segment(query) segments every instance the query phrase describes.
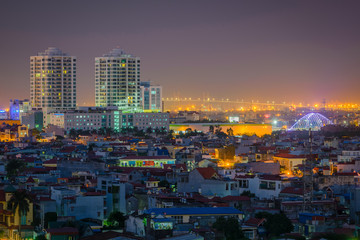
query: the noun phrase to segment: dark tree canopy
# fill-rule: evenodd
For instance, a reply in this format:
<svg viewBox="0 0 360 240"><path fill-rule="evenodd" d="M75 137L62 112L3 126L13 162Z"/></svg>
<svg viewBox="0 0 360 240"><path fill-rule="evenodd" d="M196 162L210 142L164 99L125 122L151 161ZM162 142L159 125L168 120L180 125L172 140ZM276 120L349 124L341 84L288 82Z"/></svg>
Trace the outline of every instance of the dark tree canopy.
<svg viewBox="0 0 360 240"><path fill-rule="evenodd" d="M57 213L55 212L47 212L46 214L45 212L44 219L44 224L45 226L43 227L48 228L48 223L51 222L56 222L57 220Z"/></svg>
<svg viewBox="0 0 360 240"><path fill-rule="evenodd" d="M7 177L10 179L14 178L15 177L25 168L26 164L22 160L18 159L13 159L9 161L6 166L5 169L7 173Z"/></svg>
<svg viewBox="0 0 360 240"><path fill-rule="evenodd" d="M258 218L265 218L266 220L265 224L264 225L267 231L268 235L273 236L280 236L280 235L285 233L289 233L293 231L294 227L290 219L288 219L286 215L282 213L276 214L272 214L265 212L258 212L255 217Z"/></svg>
<svg viewBox="0 0 360 240"><path fill-rule="evenodd" d="M239 223L237 219L233 217L227 218L227 219L223 217L219 217L213 225L213 228L223 233L226 239L227 240L233 240L244 239L244 235L242 231Z"/></svg>
<svg viewBox="0 0 360 240"><path fill-rule="evenodd" d="M110 227L117 228L123 228L125 225L125 221L126 219L122 212L116 211L118 212L114 212L110 213L109 218L108 216L107 223L108 223Z"/></svg>

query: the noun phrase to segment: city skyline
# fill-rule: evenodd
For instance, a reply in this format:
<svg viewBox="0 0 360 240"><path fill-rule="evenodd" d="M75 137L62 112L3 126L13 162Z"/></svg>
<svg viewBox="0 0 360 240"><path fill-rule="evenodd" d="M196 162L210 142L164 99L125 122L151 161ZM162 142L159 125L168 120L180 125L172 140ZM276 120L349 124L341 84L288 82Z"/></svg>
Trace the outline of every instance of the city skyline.
<svg viewBox="0 0 360 240"><path fill-rule="evenodd" d="M88 1L86 7L82 1L76 2L49 3L44 1L29 3L24 1L21 6L10 2L5 3L0 11L2 37L0 47L2 55L0 66L2 88L0 94L0 106L8 106L10 99L20 99L29 98L30 87L29 58L49 47L58 47L71 56L77 56L77 105L95 105L95 79L94 58L114 48L119 47L141 58L141 82L150 80L163 86L163 97L181 96L188 97L208 97L283 102L321 102L324 98L330 101L360 102L356 91L360 84L358 80L360 75L357 65L360 59L358 44L360 37L357 28L360 18L357 13L360 3L354 2L339 3L335 1L310 1L294 2L274 1L270 3L257 1L252 3L229 1L225 4L215 1L181 2L170 2L164 1L131 3L110 1L106 4Z"/></svg>

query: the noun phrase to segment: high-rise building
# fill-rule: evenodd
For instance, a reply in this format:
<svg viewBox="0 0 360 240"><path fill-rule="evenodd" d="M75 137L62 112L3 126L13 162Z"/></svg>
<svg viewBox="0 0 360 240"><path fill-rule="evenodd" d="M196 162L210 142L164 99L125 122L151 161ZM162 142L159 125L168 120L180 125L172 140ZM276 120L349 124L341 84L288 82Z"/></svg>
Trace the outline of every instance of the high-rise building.
<svg viewBox="0 0 360 240"><path fill-rule="evenodd" d="M140 101L140 58L127 54L122 49L113 49L111 52L100 57L95 58L95 99L97 107L105 107L116 106L119 110L128 111L137 111L141 110Z"/></svg>
<svg viewBox="0 0 360 240"><path fill-rule="evenodd" d="M56 109L54 110L72 109L76 108L76 57L68 55L57 48L50 47L45 52L37 53L39 55L30 57L30 98L31 106L36 109Z"/></svg>
<svg viewBox="0 0 360 240"><path fill-rule="evenodd" d="M141 102L143 110L145 111L149 110L150 111L162 111L162 87L158 85L152 85L151 82L147 81L145 82L141 82L140 85L140 90Z"/></svg>

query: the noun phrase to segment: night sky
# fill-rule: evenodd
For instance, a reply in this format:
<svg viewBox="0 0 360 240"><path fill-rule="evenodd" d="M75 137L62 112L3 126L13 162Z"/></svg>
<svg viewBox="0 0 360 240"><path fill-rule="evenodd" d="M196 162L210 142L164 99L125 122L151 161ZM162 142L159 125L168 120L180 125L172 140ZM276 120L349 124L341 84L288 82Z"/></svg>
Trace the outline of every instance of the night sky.
<svg viewBox="0 0 360 240"><path fill-rule="evenodd" d="M119 47L132 54L141 57L141 80L149 80L162 85L164 97L180 96L187 97L209 97L267 101L293 101L307 103L321 102L324 98L328 101L353 101L360 104L360 1L325 0L321 1L280 1L274 0L255 1L204 1L196 0L184 1L92 1L88 0L64 1L2 1L0 8L0 105L7 107L11 98L29 98L29 57L43 51L48 47L57 47L78 58L77 73L78 105L94 105L94 58L108 52L115 47Z"/></svg>

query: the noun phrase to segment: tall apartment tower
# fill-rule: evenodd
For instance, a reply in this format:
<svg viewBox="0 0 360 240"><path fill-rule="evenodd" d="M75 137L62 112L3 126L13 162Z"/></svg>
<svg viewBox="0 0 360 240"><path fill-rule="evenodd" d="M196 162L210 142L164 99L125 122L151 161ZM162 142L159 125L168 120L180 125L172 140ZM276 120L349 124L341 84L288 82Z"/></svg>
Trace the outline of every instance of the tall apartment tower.
<svg viewBox="0 0 360 240"><path fill-rule="evenodd" d="M108 54L102 55L104 56L95 58L95 101L97 107L118 107L119 110L128 111L137 111L141 110L140 101L140 58L125 53L123 50L117 48L113 50Z"/></svg>
<svg viewBox="0 0 360 240"><path fill-rule="evenodd" d="M32 108L39 109L52 109L57 110L76 109L76 57L68 55L57 48L50 47L44 52L38 53L38 56L30 56L30 101Z"/></svg>
<svg viewBox="0 0 360 240"><path fill-rule="evenodd" d="M147 81L145 82L141 82L140 84L140 88L141 104L144 111L150 110L149 111L161 112L162 110L162 87L159 85L153 85L151 82Z"/></svg>

